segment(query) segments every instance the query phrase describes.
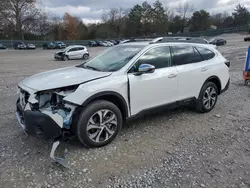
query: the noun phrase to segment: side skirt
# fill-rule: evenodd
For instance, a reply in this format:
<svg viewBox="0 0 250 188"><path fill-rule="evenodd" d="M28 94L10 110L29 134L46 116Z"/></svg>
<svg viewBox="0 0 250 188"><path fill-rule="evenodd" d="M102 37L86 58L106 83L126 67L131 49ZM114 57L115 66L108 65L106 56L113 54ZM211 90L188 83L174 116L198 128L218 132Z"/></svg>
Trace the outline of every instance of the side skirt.
<svg viewBox="0 0 250 188"><path fill-rule="evenodd" d="M192 98L190 98L178 101L172 103L166 104L151 108L143 110L140 112L127 118L126 121L130 121L136 119L137 119L145 115L162 111L174 109L182 106L193 104L195 104L196 100L196 98L194 97Z"/></svg>

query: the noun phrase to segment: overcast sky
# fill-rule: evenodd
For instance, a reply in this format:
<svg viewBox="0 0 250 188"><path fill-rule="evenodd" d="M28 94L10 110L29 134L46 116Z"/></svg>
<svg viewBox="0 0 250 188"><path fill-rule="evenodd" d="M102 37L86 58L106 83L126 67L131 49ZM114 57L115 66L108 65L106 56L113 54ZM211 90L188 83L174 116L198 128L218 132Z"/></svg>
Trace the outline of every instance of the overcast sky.
<svg viewBox="0 0 250 188"><path fill-rule="evenodd" d="M42 3L45 10L61 17L65 12L67 12L75 16L81 17L85 23L96 22L100 21L104 11L107 11L112 8L120 8L118 7L127 8L132 8L136 4L141 4L144 0L40 0ZM160 0L164 5L174 10L177 8L180 3L187 1L193 4L195 10L204 9L211 13L215 13L227 11L231 13L236 5L240 3L250 9L250 0ZM147 0L148 3L152 4L156 0Z"/></svg>

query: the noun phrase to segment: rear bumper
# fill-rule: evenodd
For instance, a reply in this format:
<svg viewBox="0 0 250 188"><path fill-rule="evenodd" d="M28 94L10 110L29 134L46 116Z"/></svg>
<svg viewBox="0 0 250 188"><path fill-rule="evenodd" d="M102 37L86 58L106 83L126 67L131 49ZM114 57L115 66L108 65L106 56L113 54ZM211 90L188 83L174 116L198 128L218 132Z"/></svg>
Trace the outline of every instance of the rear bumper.
<svg viewBox="0 0 250 188"><path fill-rule="evenodd" d="M53 138L57 137L61 135L61 129L55 121L49 116L38 111L33 111L29 110L23 111L22 112L21 107L18 103L17 106L16 116L18 121L20 125L24 130L27 134L35 136L44 136L48 138Z"/></svg>
<svg viewBox="0 0 250 188"><path fill-rule="evenodd" d="M221 90L220 94L224 93L225 92L229 89L230 81L230 77L224 89Z"/></svg>

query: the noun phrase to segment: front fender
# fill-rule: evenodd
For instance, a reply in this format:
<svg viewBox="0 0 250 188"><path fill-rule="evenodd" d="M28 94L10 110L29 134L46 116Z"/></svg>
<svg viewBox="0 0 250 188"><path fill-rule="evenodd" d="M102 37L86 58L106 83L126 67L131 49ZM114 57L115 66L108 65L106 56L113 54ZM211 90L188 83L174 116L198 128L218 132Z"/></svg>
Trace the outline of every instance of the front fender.
<svg viewBox="0 0 250 188"><path fill-rule="evenodd" d="M126 75L119 75L117 76L111 76L96 80L85 83L80 85L75 92L70 94L64 98L64 100L78 105L83 105L87 99L91 98L93 96L103 92L112 92L117 93L121 96L123 97L127 104L128 104L128 83Z"/></svg>

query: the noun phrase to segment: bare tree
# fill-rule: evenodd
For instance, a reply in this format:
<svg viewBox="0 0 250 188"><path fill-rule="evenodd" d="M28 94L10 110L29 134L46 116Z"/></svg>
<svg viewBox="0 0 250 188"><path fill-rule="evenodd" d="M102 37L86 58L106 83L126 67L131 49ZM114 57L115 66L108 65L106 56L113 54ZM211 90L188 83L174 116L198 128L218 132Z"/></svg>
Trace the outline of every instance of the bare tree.
<svg viewBox="0 0 250 188"><path fill-rule="evenodd" d="M0 7L0 17L4 24L9 25L14 25L13 31L14 30L15 31L17 36L20 37L24 38L24 34L26 31L30 31L31 29L36 27L38 23L40 14L41 13L40 9L37 8L35 4L35 0L1 0Z"/></svg>
<svg viewBox="0 0 250 188"><path fill-rule="evenodd" d="M186 21L186 19L190 16L193 11L194 10L193 5L186 1L187 2L181 3L180 3L177 9L177 11L181 17L182 19L182 27L181 32L183 33Z"/></svg>

